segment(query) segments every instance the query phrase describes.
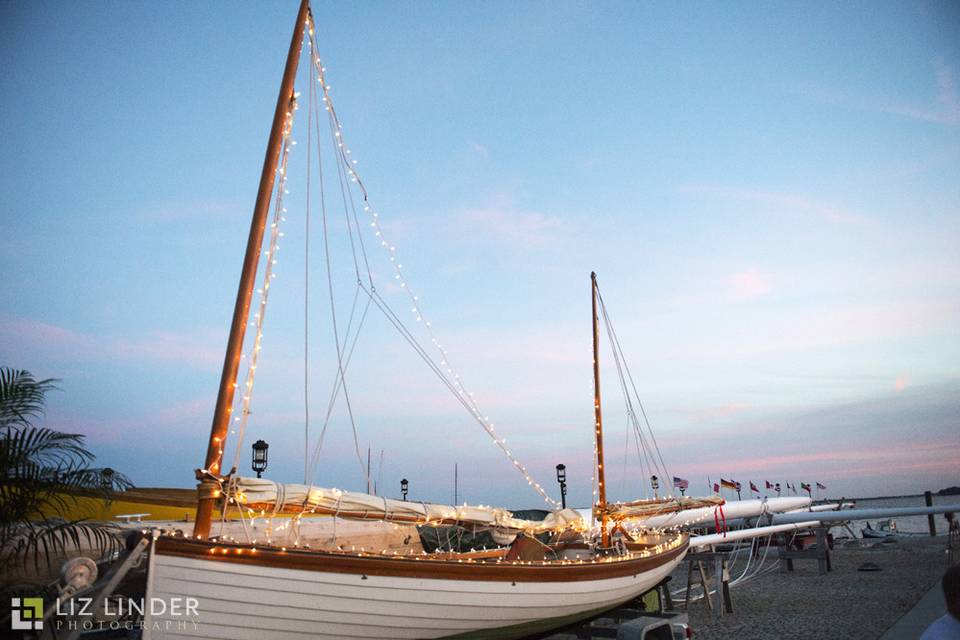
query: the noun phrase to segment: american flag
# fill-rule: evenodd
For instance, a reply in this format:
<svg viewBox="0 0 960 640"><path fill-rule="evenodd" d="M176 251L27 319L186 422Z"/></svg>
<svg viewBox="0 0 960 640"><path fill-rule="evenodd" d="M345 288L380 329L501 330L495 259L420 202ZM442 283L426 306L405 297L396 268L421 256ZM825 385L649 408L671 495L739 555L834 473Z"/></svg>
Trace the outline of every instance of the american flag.
<svg viewBox="0 0 960 640"><path fill-rule="evenodd" d="M687 479L677 477L673 477L673 486L677 488L685 490L689 487L689 483Z"/></svg>

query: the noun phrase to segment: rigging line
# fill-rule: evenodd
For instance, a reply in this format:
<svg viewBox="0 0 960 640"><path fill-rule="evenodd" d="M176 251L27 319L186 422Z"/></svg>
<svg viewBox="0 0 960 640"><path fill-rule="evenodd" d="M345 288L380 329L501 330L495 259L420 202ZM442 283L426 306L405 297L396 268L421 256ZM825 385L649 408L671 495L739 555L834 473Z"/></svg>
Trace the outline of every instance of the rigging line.
<svg viewBox="0 0 960 640"><path fill-rule="evenodd" d="M310 87L309 94L307 140L305 193L306 199L306 207L304 223L305 232L304 245L304 394L304 485L309 483L309 428L310 424L309 407L309 310L310 218L312 159L312 146L313 116L316 105L315 70L311 67L308 83ZM309 52L313 53L313 45L311 40Z"/></svg>
<svg viewBox="0 0 960 640"><path fill-rule="evenodd" d="M333 149L338 162L338 170L341 180L345 181L345 173L349 172L356 182L363 198L364 203L368 203L366 190L361 182L358 174L352 170L351 164L356 164L356 160L352 160L347 157L348 153L343 144L342 127L334 109L332 101L326 94L326 88L325 81L322 77L323 69L317 49L313 48L313 67L322 75L319 79L323 82L325 97L328 107L328 119L335 139ZM362 234L352 190L347 182L346 193L350 204L350 208L356 228L357 237L371 290L375 288L371 269ZM354 260L356 266L356 253L351 233L351 247L354 252ZM359 280L359 269L357 269L357 275ZM315 35L310 37L315 41ZM348 218L348 230L350 226Z"/></svg>
<svg viewBox="0 0 960 640"><path fill-rule="evenodd" d="M529 485L533 488L550 504L556 506L558 503L547 495L540 484L533 479L522 465L516 460L505 446L505 442L494 434L493 424L483 415L476 401L463 385L459 375L447 361L447 353L434 334L430 322L426 320L425 327L442 358L441 364L447 368L447 373L451 375L455 386L454 392L463 396L468 404L473 406L467 410L476 413L477 420L488 434L526 478ZM356 184L363 196L364 210L370 213L377 237L381 237L381 244L388 252L394 265L395 277L400 280L400 287L405 288L412 302L419 319L423 315L416 297L401 275L401 265L395 261L395 247L385 241L378 220L378 213L371 209L366 188L358 173L347 162L346 172ZM336 147L345 163L350 150L343 145L342 127L329 94L330 87L326 85L324 68L317 53L314 58L314 65L319 68L320 80L323 91L323 100L339 135L339 142ZM375 290L371 277L371 290Z"/></svg>
<svg viewBox="0 0 960 640"><path fill-rule="evenodd" d="M627 362L624 356L623 361L624 367L632 387L635 398L642 414L653 444L653 449L656 453L659 460L664 475L669 477L668 470L664 461L653 431L646 414L641 400L640 399ZM610 327L615 342L622 356L622 348L611 320Z"/></svg>
<svg viewBox="0 0 960 640"><path fill-rule="evenodd" d="M320 67L321 83L323 87L324 97L331 119L340 140L335 145L335 149L346 163L346 157L343 146L342 126L337 115L332 99L329 97L328 90L323 73L324 69L317 54L314 64ZM454 384L464 396L478 414L483 415L475 399L466 390L460 380L460 376L454 372L450 364L447 352L441 348L432 330L430 323L426 321L425 325L433 343L440 352L449 373L453 376ZM358 173L348 166L347 170L357 184L365 203L369 202L367 190ZM417 311L419 316L424 315L419 310L419 304L418 297L406 286L408 295ZM393 253L393 247L390 247L391 262L395 263L395 268L399 270L399 266L395 262L395 257ZM371 280L371 289L375 288Z"/></svg>
<svg viewBox="0 0 960 640"><path fill-rule="evenodd" d="M352 429L356 455L363 475L369 485L369 477L364 466L359 444L355 420L344 376L343 356L340 345L339 332L337 322L329 244L329 235L325 203L322 209L323 232L327 281L332 323L337 359L339 376L342 382L344 398Z"/></svg>
<svg viewBox="0 0 960 640"><path fill-rule="evenodd" d="M618 378L626 407L628 417L637 436L639 427L636 421L635 413L623 373L622 353L618 353L612 331L611 323L601 300L600 309L611 345L612 354L618 373ZM647 458L647 446L643 439L642 433L640 436L640 441L643 446L643 457L641 465L645 459L649 469L653 469L657 465L651 464L651 460Z"/></svg>
<svg viewBox="0 0 960 640"><path fill-rule="evenodd" d="M639 397L633 377L628 364L624 359L624 366L635 397L639 406L646 425L665 476L669 476L667 467L662 457L662 454L651 426L643 404ZM613 335L613 339L616 343L622 355L622 348L616 333L611 324L611 328ZM598 288L598 296L605 315L607 315L605 304Z"/></svg>
<svg viewBox="0 0 960 640"><path fill-rule="evenodd" d="M329 234L327 222L325 196L322 200L324 242L328 284L334 335L338 361L338 376L349 415L356 453L367 484L371 483L369 476L363 464L356 424L345 380L345 369L337 324L332 279L329 244ZM318 162L320 163L321 189L323 189L322 170L322 147L320 141L320 122L319 105L314 101L314 110L317 116L317 126L314 131L317 143ZM318 74L317 80L324 83L322 68L317 62L319 61L314 36L311 36L311 51L314 62L313 68ZM337 168L342 197L345 182L341 165L338 161ZM355 271L358 280L360 278L355 249L353 251ZM331 130L334 152L338 149L337 135ZM332 111L332 102L326 97L326 85L324 84L324 100ZM324 426L324 435L329 422L331 407L328 411ZM349 323L344 338L344 346L349 338ZM351 312L351 323L356 300L356 296ZM311 78L311 88L315 90L315 84ZM350 241L353 250L353 239L351 234ZM335 400L339 390L332 395Z"/></svg>
<svg viewBox="0 0 960 640"><path fill-rule="evenodd" d="M642 446L643 453L640 462L642 467L643 463L647 462L647 468L652 470L654 466L647 456L647 446L643 439L642 435L639 431L636 416L623 374L621 358L614 347L612 351L618 374L618 377L625 402L628 419L634 432L635 438L639 435L638 443ZM604 321L608 335L611 341L611 347L613 345L608 318L604 314ZM638 456L641 450L638 447ZM600 310L604 311L602 305Z"/></svg>
<svg viewBox="0 0 960 640"><path fill-rule="evenodd" d="M628 418L634 431L634 436L637 447L637 453L642 472L643 478L647 475L643 468L645 463L652 474L655 471L662 474L659 469L655 469L656 465L648 455L648 446L645 441L636 419L636 414L633 408L631 399L628 390L627 390L622 368L622 353L618 353L614 348L613 354L617 369L622 392L624 396L627 407ZM607 331L613 345L613 339L611 333L612 327L608 317L604 314L604 320ZM649 496L648 489L644 484L644 494ZM603 305L600 311L604 311Z"/></svg>
<svg viewBox="0 0 960 640"><path fill-rule="evenodd" d="M335 383L330 395L326 412L318 443L313 454L308 471L308 479L304 482L309 484L309 478L313 476L313 472L319 459L334 406L340 390L340 378L335 371ZM316 90L313 80L318 79L315 75L311 80L312 98L312 115L316 115L316 126L311 133L316 137L318 170L321 195L321 204L325 211L326 206L325 195L325 184L323 174L323 157L320 133L320 124L319 103L315 100ZM344 335L342 349L346 351L355 317L356 307L360 290L355 290L347 325ZM368 301L350 347L346 361L345 369L348 367L369 306ZM311 41L311 45L314 59L316 57L316 49L315 42ZM312 71L321 73L315 64ZM305 449L309 452L309 443Z"/></svg>
<svg viewBox="0 0 960 640"><path fill-rule="evenodd" d="M482 416L476 412L464 396L458 392L452 381L445 374L424 348L377 291L369 292L364 289L373 299L377 306L424 362L450 391L455 398L480 425L492 436ZM503 451L514 466L525 478L530 486L549 504L556 507L558 503L547 495L539 485L535 485L527 470L510 452L505 445L503 439L494 438L495 444Z"/></svg>
<svg viewBox="0 0 960 640"><path fill-rule="evenodd" d="M361 278L354 239L349 221L349 216L347 200L347 194L349 191L349 186L346 180L344 169L342 162L337 159L341 153L343 143L341 139L340 125L331 114L328 118L331 138L334 153L335 163L337 170L338 181L345 214L348 226L348 233L353 261L355 269L356 278L359 282Z"/></svg>
<svg viewBox="0 0 960 640"><path fill-rule="evenodd" d="M619 491L622 496L625 492L627 471L627 466L629 451L629 443L630 429L624 429L625 439L623 455L623 462L621 479Z"/></svg>
<svg viewBox="0 0 960 640"><path fill-rule="evenodd" d="M641 434L636 423L635 416L631 416L632 420L631 422L635 445L639 463L641 467L641 477L647 478L647 469L649 469L649 465L644 470L641 448L643 446L640 439ZM645 487L644 493L649 496Z"/></svg>
<svg viewBox="0 0 960 640"><path fill-rule="evenodd" d="M334 386L331 391L323 424L318 441L313 453L310 469L310 477L314 477L314 473L323 445L336 400L339 396L341 381L336 371L335 374ZM348 349L344 348L347 354L344 363L344 371L346 372L349 368L356 345L370 305L370 301L368 300L362 313L355 333ZM355 292L354 305L355 305L359 292L359 288ZM348 322L348 328L347 333L349 333L350 327ZM351 324L353 314L351 312Z"/></svg>

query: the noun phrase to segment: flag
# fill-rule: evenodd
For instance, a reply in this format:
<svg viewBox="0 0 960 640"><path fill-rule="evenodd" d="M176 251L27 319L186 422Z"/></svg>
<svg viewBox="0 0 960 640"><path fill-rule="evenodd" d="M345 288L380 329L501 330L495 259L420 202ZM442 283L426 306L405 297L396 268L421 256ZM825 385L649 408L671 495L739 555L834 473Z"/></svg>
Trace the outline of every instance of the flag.
<svg viewBox="0 0 960 640"><path fill-rule="evenodd" d="M753 492L760 493L760 491L755 484L751 481L750 482L750 490Z"/></svg>
<svg viewBox="0 0 960 640"><path fill-rule="evenodd" d="M767 481L765 481L765 487L768 491L770 489L774 489L775 487L771 482Z"/></svg>
<svg viewBox="0 0 960 640"><path fill-rule="evenodd" d="M680 489L685 490L689 487L689 483L687 479L677 477L673 477L673 486Z"/></svg>
<svg viewBox="0 0 960 640"><path fill-rule="evenodd" d="M720 487L718 483L713 483L713 492L715 493L719 493L720 491Z"/></svg>
<svg viewBox="0 0 960 640"><path fill-rule="evenodd" d="M731 480L726 480L721 477L720 483L720 487L735 490L739 490L740 487L739 484Z"/></svg>
<svg viewBox="0 0 960 640"><path fill-rule="evenodd" d="M808 492L808 493L811 492L811 485L806 483L801 482L800 485L801 489Z"/></svg>
<svg viewBox="0 0 960 640"><path fill-rule="evenodd" d="M821 490L825 490L827 489L826 486L819 482L816 483L817 488Z"/></svg>

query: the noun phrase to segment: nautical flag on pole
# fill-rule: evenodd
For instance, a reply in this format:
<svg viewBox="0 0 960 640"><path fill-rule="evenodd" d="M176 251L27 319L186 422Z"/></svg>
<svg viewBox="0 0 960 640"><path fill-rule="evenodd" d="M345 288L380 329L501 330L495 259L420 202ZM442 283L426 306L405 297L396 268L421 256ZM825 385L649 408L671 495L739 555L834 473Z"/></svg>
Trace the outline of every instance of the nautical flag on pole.
<svg viewBox="0 0 960 640"><path fill-rule="evenodd" d="M718 483L713 483L713 492L715 493L719 493L720 491L720 487Z"/></svg>
<svg viewBox="0 0 960 640"><path fill-rule="evenodd" d="M807 491L809 494L811 491L811 485L806 483L801 482L800 486L802 490Z"/></svg>
<svg viewBox="0 0 960 640"><path fill-rule="evenodd" d="M825 490L827 489L826 486L819 482L816 483L817 488L821 490Z"/></svg>
<svg viewBox="0 0 960 640"><path fill-rule="evenodd" d="M753 492L760 493L760 491L755 484L751 481L749 482L750 486L750 490Z"/></svg>
<svg viewBox="0 0 960 640"><path fill-rule="evenodd" d="M673 486L677 488L685 490L689 487L689 483L687 479L677 477L673 477Z"/></svg>
<svg viewBox="0 0 960 640"><path fill-rule="evenodd" d="M765 481L765 489L769 490L770 489L774 489L774 485L769 481Z"/></svg>
<svg viewBox="0 0 960 640"><path fill-rule="evenodd" d="M726 480L721 477L720 483L721 487L738 491L740 487L739 483L731 480Z"/></svg>
<svg viewBox="0 0 960 640"><path fill-rule="evenodd" d="M791 485L791 483L787 482L786 485L789 490L795 494L797 493L795 485Z"/></svg>

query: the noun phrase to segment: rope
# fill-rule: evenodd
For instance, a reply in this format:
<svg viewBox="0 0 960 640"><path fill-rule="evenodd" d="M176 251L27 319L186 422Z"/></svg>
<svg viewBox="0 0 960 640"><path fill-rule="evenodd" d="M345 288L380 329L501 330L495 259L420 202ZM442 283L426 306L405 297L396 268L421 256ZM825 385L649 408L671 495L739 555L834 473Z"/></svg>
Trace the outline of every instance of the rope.
<svg viewBox="0 0 960 640"><path fill-rule="evenodd" d="M633 377L628 364L623 356L622 348L598 285L597 293L605 323L614 349L615 359L618 363L618 370L620 358L623 362L623 369L626 373L626 381L621 377L624 387L628 379L634 397L639 408L651 440L659 463L658 467L662 472L665 482L672 479L669 473L643 405L639 397ZM670 485L672 493L672 481ZM632 411L632 402L630 405Z"/></svg>
<svg viewBox="0 0 960 640"><path fill-rule="evenodd" d="M304 349L304 484L309 484L309 344L309 277L310 255L310 216L312 161L312 138L310 134L313 129L313 119L316 89L314 79L315 70L311 67L309 86L308 124L307 143L307 155L305 188L306 203L304 221ZM311 39L310 44L311 54L313 45ZM322 186L322 167L320 177Z"/></svg>

